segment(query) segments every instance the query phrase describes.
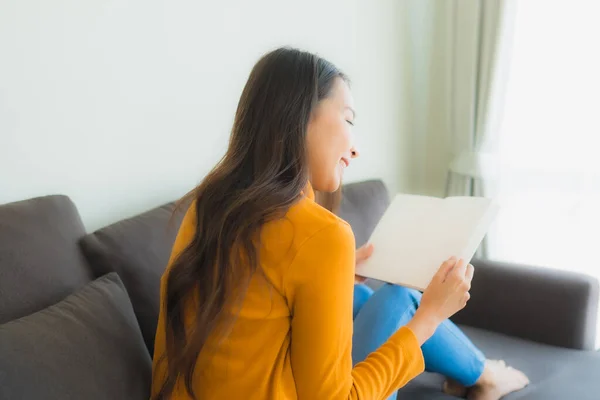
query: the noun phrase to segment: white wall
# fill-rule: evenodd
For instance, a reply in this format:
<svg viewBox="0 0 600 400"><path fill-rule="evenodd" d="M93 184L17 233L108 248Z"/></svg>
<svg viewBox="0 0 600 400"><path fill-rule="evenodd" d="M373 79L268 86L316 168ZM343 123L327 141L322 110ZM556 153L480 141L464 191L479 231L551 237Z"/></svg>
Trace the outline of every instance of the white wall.
<svg viewBox="0 0 600 400"><path fill-rule="evenodd" d="M347 181L381 176L393 191L409 185L410 175L404 172L401 132L403 128L403 27L399 20L406 3L394 0L364 1L356 0L264 1L70 0L7 0L0 2L0 203L55 193L68 194L77 205L89 231L178 197L193 187L224 153L237 101L251 67L261 54L279 45L292 45L320 53L347 72L352 77L358 115L356 130L362 156L347 173Z"/></svg>

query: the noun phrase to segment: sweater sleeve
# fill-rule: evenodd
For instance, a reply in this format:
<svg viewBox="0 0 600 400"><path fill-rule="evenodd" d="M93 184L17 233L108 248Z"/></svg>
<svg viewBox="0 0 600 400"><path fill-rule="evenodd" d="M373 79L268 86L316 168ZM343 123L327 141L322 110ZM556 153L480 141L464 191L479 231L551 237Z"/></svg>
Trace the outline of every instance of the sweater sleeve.
<svg viewBox="0 0 600 400"><path fill-rule="evenodd" d="M355 244L353 234L349 226L341 221L337 221L312 236L302 244L287 273L285 281L286 293L292 313L291 334L291 363L299 399L329 400L346 399L384 399L418 375L424 370L424 361L419 344L414 334L409 328L403 327L390 337L382 346L353 368L351 355L353 326L352 311L355 258Z"/></svg>

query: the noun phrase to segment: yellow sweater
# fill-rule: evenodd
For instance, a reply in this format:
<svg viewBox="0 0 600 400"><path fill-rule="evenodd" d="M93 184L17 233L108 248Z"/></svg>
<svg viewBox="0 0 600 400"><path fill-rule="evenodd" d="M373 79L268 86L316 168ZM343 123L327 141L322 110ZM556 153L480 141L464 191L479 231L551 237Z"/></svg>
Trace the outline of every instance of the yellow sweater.
<svg viewBox="0 0 600 400"><path fill-rule="evenodd" d="M304 399L311 400L362 399L372 400L383 399L424 371L424 360L416 337L408 327L401 328L382 346L353 368L351 357L353 322L352 316L355 263L355 243L353 234L348 224L316 203L310 185L305 192L306 196L290 208L285 218L265 225L261 234L260 267L264 273L253 277L233 328L225 338L215 338L199 356L194 377L194 388L198 399L259 399L272 400ZM153 393L157 391L164 380L164 369L155 364L165 350L164 309L165 272L161 286L161 308L154 352ZM171 260L190 242L195 230L195 211L192 207L185 217L174 245ZM181 381L171 399L189 399Z"/></svg>

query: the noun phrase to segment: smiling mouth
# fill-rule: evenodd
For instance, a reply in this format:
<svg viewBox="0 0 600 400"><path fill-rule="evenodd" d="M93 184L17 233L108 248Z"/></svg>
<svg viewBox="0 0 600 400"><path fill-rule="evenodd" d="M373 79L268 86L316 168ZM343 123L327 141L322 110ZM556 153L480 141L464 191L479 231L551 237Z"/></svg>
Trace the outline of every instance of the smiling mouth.
<svg viewBox="0 0 600 400"><path fill-rule="evenodd" d="M343 167L345 168L349 166L349 160L345 158L342 158L340 161Z"/></svg>

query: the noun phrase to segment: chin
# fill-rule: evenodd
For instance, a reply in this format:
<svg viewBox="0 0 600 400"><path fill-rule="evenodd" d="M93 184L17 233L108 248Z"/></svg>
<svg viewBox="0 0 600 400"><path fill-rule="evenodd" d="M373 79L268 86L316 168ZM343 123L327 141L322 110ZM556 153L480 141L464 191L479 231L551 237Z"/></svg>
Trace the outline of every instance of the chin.
<svg viewBox="0 0 600 400"><path fill-rule="evenodd" d="M311 182L314 190L326 193L331 193L336 192L339 188L342 180L338 177L332 177L331 179L320 181L315 181Z"/></svg>
<svg viewBox="0 0 600 400"><path fill-rule="evenodd" d="M335 192L340 188L342 181L342 176L341 171L336 170L331 174L327 175L325 174L317 175L313 175L311 182L314 190L319 191L325 193L331 193Z"/></svg>

